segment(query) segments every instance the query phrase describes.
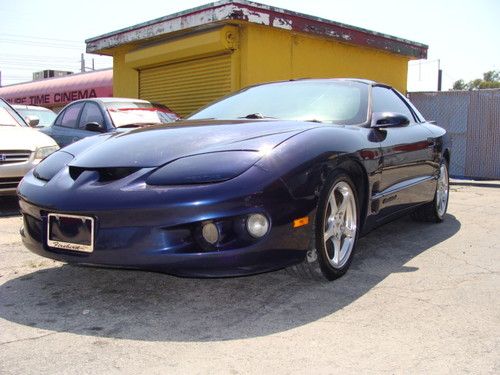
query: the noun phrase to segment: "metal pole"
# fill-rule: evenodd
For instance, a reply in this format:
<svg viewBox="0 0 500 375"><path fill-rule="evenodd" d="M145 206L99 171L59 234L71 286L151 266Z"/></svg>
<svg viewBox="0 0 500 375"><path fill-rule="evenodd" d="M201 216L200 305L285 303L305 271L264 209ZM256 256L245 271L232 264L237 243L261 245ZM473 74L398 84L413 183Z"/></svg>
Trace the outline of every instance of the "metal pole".
<svg viewBox="0 0 500 375"><path fill-rule="evenodd" d="M85 64L84 53L81 53L81 71L82 73L85 72Z"/></svg>
<svg viewBox="0 0 500 375"><path fill-rule="evenodd" d="M440 67L440 59L438 59L438 78L437 87L437 91L442 91L442 71Z"/></svg>

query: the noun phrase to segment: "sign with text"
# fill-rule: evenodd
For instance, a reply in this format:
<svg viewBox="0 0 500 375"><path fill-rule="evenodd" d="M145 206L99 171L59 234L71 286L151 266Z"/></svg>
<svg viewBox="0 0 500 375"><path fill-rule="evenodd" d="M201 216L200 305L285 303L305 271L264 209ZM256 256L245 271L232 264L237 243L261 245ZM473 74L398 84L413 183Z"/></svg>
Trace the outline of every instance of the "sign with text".
<svg viewBox="0 0 500 375"><path fill-rule="evenodd" d="M111 89L102 88L102 89L96 88L98 89L90 89L74 90L62 92L47 93L43 94L31 95L6 98L7 101L12 104L20 104L42 106L52 106L57 105L61 106L76 100L89 98L93 98L107 96L112 96Z"/></svg>

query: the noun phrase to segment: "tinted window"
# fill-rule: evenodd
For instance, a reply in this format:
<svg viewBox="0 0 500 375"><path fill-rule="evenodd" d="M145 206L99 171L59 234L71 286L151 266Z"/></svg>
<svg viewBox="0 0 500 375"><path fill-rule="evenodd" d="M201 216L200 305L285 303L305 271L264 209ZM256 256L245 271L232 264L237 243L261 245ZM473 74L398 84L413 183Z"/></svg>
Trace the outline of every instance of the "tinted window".
<svg viewBox="0 0 500 375"><path fill-rule="evenodd" d="M372 87L372 112L393 112L402 114L408 117L411 122L414 122L414 118L409 108L394 91L383 87Z"/></svg>
<svg viewBox="0 0 500 375"><path fill-rule="evenodd" d="M86 124L93 122L104 125L104 119L101 111L98 105L91 102L86 103L81 115L80 119L80 123L79 128L84 129Z"/></svg>
<svg viewBox="0 0 500 375"><path fill-rule="evenodd" d="M416 115L418 119L419 122L421 122L425 121L425 118L423 116L413 104L410 100L407 100L408 103Z"/></svg>
<svg viewBox="0 0 500 375"><path fill-rule="evenodd" d="M85 103L77 103L73 105L72 105L67 108L61 113L57 119L55 124L60 126L74 128L72 127L76 127L79 114L84 104Z"/></svg>
<svg viewBox="0 0 500 375"><path fill-rule="evenodd" d="M205 118L224 119L253 118L272 118L305 121L317 120L342 124L356 124L365 122L367 115L367 106L368 86L364 83L341 81L305 81L300 81L275 83L251 87L243 90L233 95L224 98L192 115L189 119L201 119Z"/></svg>

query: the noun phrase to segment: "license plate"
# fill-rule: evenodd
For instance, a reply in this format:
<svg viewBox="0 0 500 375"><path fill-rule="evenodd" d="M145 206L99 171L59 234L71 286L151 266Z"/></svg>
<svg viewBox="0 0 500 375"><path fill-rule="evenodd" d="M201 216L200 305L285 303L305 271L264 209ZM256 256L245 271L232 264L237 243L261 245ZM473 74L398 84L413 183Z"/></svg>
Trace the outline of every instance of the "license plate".
<svg viewBox="0 0 500 375"><path fill-rule="evenodd" d="M94 218L90 217L74 215L49 213L48 215L47 232L47 246L55 248L69 250L79 252L92 253L94 248Z"/></svg>

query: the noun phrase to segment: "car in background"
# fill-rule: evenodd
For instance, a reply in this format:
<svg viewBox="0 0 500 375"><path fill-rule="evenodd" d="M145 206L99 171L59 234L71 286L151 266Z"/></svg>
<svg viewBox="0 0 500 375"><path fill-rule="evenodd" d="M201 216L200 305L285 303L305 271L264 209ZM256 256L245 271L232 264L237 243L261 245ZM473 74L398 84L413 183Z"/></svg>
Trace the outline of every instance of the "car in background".
<svg viewBox="0 0 500 375"><path fill-rule="evenodd" d="M25 119L27 124L31 127L38 127L38 128L50 126L56 117L58 115L53 111L44 107L19 104L15 104L11 106Z"/></svg>
<svg viewBox="0 0 500 375"><path fill-rule="evenodd" d="M54 121L51 126L40 129L40 131L50 136L62 147L89 136L113 131L165 123L169 123L177 120L179 116L169 109L155 107L151 102L139 99L119 98L93 98L74 101L63 108Z"/></svg>
<svg viewBox="0 0 500 375"><path fill-rule="evenodd" d="M21 116L4 100L0 98L0 195L15 195L17 187L23 176L47 156L59 149L55 141L48 136L36 130L29 127Z"/></svg>

